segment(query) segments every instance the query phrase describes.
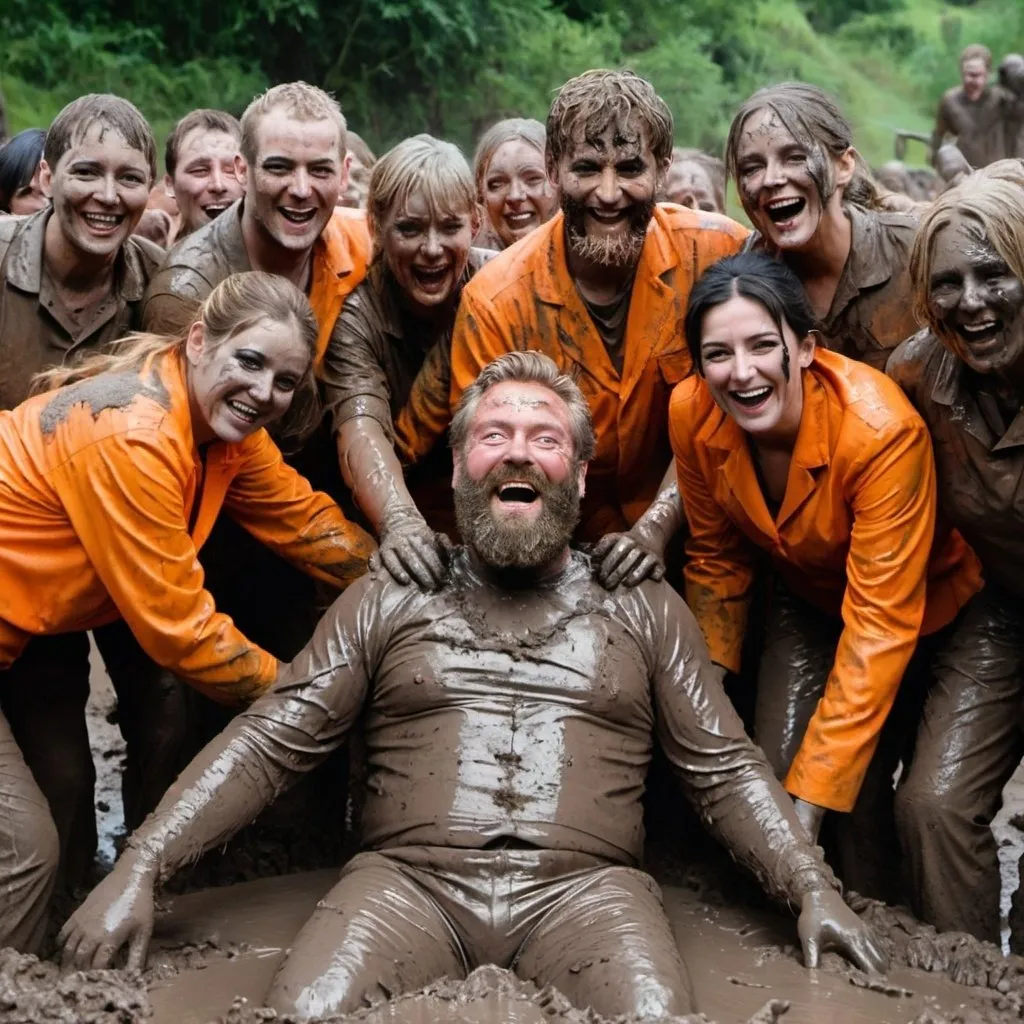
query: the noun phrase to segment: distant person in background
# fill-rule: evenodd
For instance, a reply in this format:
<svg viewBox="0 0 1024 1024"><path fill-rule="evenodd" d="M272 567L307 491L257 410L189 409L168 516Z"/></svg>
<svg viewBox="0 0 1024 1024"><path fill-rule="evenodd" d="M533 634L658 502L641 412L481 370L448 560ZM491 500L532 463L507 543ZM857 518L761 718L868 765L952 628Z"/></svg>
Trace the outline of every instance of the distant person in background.
<svg viewBox="0 0 1024 1024"><path fill-rule="evenodd" d="M723 161L698 149L674 147L662 198L667 201L705 212L725 213L726 168Z"/></svg>
<svg viewBox="0 0 1024 1024"><path fill-rule="evenodd" d="M178 121L166 143L164 188L167 194L176 200L181 219L177 237L182 237L209 223L243 195L243 187L236 164L240 157L241 126L236 118L225 112L213 109L196 109Z"/></svg>
<svg viewBox="0 0 1024 1024"><path fill-rule="evenodd" d="M486 213L486 223L474 243L480 247L502 250L525 236L552 217L558 208L558 190L552 183L545 165L546 134L544 125L534 119L510 118L499 122L487 130L479 141L474 159L474 169L478 198Z"/></svg>
<svg viewBox="0 0 1024 1024"><path fill-rule="evenodd" d="M0 213L27 215L45 208L48 202L40 187L40 166L46 134L44 130L32 128L22 131L0 149Z"/></svg>
<svg viewBox="0 0 1024 1024"><path fill-rule="evenodd" d="M948 135L952 136L969 164L974 168L979 168L1008 155L1005 119L1012 102L1012 95L998 85L990 85L988 81L992 64L991 54L988 48L979 44L971 44L963 50L960 60L961 85L949 89L944 95L938 108L932 140L932 153L936 154Z"/></svg>
<svg viewBox="0 0 1024 1024"><path fill-rule="evenodd" d="M376 156L362 137L349 128L346 133L346 143L350 160L348 182L337 202L339 206L357 209L366 209L370 178L370 173L377 161Z"/></svg>
<svg viewBox="0 0 1024 1024"><path fill-rule="evenodd" d="M1024 56L1016 52L1005 55L1000 63L998 74L1000 86L1010 94L1010 101L1005 123L1006 139L1006 156L1013 158L1024 158Z"/></svg>

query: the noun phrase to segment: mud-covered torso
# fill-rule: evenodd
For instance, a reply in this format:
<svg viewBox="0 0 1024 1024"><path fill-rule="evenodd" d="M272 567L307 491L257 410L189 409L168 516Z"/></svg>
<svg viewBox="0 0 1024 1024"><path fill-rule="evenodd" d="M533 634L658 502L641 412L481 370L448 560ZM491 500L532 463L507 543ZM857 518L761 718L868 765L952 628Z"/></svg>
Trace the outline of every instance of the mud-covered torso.
<svg viewBox="0 0 1024 1024"><path fill-rule="evenodd" d="M905 389L931 432L936 465L940 516L945 523L959 531L981 560L986 581L996 582L1017 596L1024 596L1024 410L1000 423L993 395L986 394L985 381L968 370L928 331L922 331L896 353L888 371Z"/></svg>
<svg viewBox="0 0 1024 1024"><path fill-rule="evenodd" d="M368 847L420 844L477 848L499 837L514 837L549 848L584 850L624 862L636 861L642 845L641 795L651 752L654 715L650 683L655 642L645 600L639 591L613 598L592 580L589 564L580 554L551 585L522 594L496 589L476 575L463 552L456 559L449 584L436 596L389 588L400 601L381 615L365 639L372 682L366 721L368 791L364 817L364 842Z"/></svg>
<svg viewBox="0 0 1024 1024"><path fill-rule="evenodd" d="M946 93L942 101L941 117L947 128L956 138L956 144L970 165L976 169L1013 154L1013 140L1007 138L1007 117L1012 114L1013 97L999 86L989 86L977 101L968 101L961 86L955 87Z"/></svg>

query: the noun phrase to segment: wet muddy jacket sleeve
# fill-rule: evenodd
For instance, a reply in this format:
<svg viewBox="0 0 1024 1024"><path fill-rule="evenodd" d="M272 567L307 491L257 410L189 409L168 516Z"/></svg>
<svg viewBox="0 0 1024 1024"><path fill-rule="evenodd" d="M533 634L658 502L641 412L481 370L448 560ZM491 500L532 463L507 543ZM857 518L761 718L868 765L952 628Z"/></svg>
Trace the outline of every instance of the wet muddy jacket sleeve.
<svg viewBox="0 0 1024 1024"><path fill-rule="evenodd" d="M163 438L144 430L100 439L54 469L51 478L72 525L101 582L146 653L161 666L173 670L213 698L225 702L244 702L258 695L274 680L278 665L273 657L243 637L227 616L216 612L213 598L203 585L203 575L184 515L184 482Z"/></svg>
<svg viewBox="0 0 1024 1024"><path fill-rule="evenodd" d="M224 510L256 538L307 573L343 587L365 574L369 558L375 549L374 541L362 528L347 519L333 500L327 494L313 490L307 480L284 462L279 450L264 432L250 440L243 467L233 478L225 499Z"/></svg>
<svg viewBox="0 0 1024 1024"><path fill-rule="evenodd" d="M129 839L129 855L142 860L163 882L181 866L224 842L250 822L279 795L322 761L341 744L359 713L368 690L369 669L363 643L368 620L380 620L379 603L366 591L380 587L368 577L343 594L321 620L310 641L290 665L283 665L275 686L236 718L194 758L160 802L156 810Z"/></svg>
<svg viewBox="0 0 1024 1024"><path fill-rule="evenodd" d="M927 569L935 530L936 486L931 443L924 423L918 420L901 422L875 444L868 445L850 476L849 499L854 518L847 563L847 584L842 605L843 630L826 687L785 780L786 789L795 796L830 809L848 813L853 807L883 726L917 642L925 607Z"/></svg>
<svg viewBox="0 0 1024 1024"><path fill-rule="evenodd" d="M798 904L804 893L838 887L819 850L806 842L791 802L760 749L753 744L720 684L710 671L707 650L692 615L667 584L643 584L652 608L656 655L653 677L659 741L682 788L709 830L738 862L746 866L772 896Z"/></svg>

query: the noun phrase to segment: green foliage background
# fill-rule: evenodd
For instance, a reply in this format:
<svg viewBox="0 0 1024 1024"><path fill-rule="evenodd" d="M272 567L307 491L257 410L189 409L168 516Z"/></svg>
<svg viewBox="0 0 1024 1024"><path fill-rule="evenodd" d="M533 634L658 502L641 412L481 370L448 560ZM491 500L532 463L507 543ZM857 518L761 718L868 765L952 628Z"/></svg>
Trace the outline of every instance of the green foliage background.
<svg viewBox="0 0 1024 1024"><path fill-rule="evenodd" d="M514 114L544 117L552 91L567 78L591 66L628 66L650 78L674 110L677 142L719 151L734 107L758 86L794 77L817 83L838 95L856 128L858 145L872 163L891 158L894 129L927 130L940 92L955 81L957 54L967 42L984 41L998 57L1010 50L1024 50L1024 1L990 0L955 4L941 0L217 0L4 0L0 5L0 88L6 96L12 130L46 125L65 102L86 91L114 91L135 101L163 139L178 116L199 105L241 111L255 92L273 82L302 78L334 90L355 129L378 151L417 131L429 131L458 142L469 152L480 131L497 118Z"/></svg>

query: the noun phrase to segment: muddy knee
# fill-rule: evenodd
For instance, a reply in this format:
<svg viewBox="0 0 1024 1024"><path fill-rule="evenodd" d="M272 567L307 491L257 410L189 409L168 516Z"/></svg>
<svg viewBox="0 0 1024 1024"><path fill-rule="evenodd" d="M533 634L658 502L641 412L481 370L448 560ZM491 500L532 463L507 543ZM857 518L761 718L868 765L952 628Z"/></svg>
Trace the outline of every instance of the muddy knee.
<svg viewBox="0 0 1024 1024"><path fill-rule="evenodd" d="M901 836L912 834L920 835L927 831L966 828L971 831L988 825L980 820L976 804L954 792L940 790L928 780L920 781L913 776L897 789L894 802L895 818Z"/></svg>
<svg viewBox="0 0 1024 1024"><path fill-rule="evenodd" d="M335 964L328 972L317 977L311 977L307 968L290 956L282 965L276 974L265 1000L265 1005L277 1011L280 1016L289 1015L300 1022L331 1016L348 1014L365 1007L386 1001L393 993L388 992L373 980L358 977L361 972L346 969L346 964Z"/></svg>
<svg viewBox="0 0 1024 1024"><path fill-rule="evenodd" d="M46 927L49 905L60 863L60 843L56 827L44 805L30 814L15 814L8 818L5 830L10 829L6 838L0 836L0 892L4 893L0 906L0 946L11 946L23 953L38 953Z"/></svg>

